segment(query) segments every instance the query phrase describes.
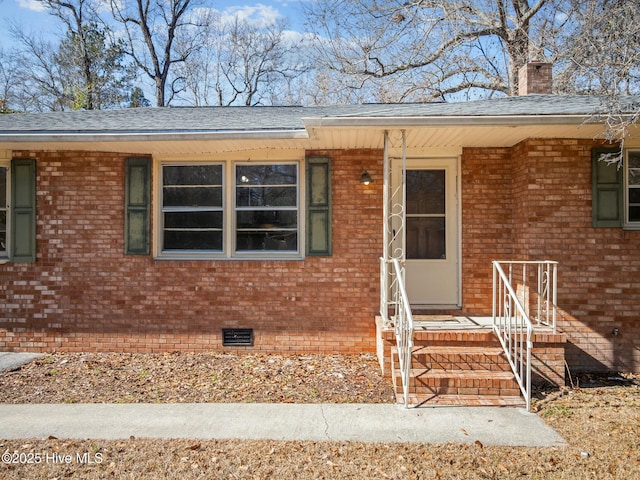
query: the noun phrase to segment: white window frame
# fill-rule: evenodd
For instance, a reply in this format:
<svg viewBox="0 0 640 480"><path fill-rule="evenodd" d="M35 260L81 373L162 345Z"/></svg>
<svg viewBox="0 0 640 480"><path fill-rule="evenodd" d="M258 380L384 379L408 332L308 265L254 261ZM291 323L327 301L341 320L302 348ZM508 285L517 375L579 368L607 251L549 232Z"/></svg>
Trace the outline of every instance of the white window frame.
<svg viewBox="0 0 640 480"><path fill-rule="evenodd" d="M276 258L284 257L299 256L301 251L301 231L300 227L301 217L300 192L301 188L300 183L300 162L282 161L280 162L231 162L231 168L233 179L233 184L229 184L232 191L233 200L232 223L232 235L233 255L241 258L256 256L262 257L266 256ZM277 207L276 210L285 211L295 211L297 215L297 227L296 231L297 239L295 252L290 250L286 251L270 250L266 251L258 250L253 250L239 251L237 245L238 231L239 227L236 224L238 211L247 210L247 207L239 207L236 203L236 167L241 166L267 166L276 164L285 165L294 165L296 168L296 203L295 207Z"/></svg>
<svg viewBox="0 0 640 480"><path fill-rule="evenodd" d="M158 202L160 210L158 218L159 234L157 237L159 247L163 256L172 257L177 256L181 257L188 256L203 256L214 257L223 255L225 248L225 219L226 215L225 208L226 199L225 192L226 185L225 166L223 162L162 162L158 171L158 182L159 186L158 197ZM183 207L165 207L163 203L164 178L163 173L164 167L171 167L173 166L220 166L222 169L222 205L221 209L223 216L223 231L222 250L175 250L165 249L164 244L164 225L165 213L191 212L198 211L215 211L220 210L215 207L210 208L202 207L195 208Z"/></svg>
<svg viewBox="0 0 640 480"><path fill-rule="evenodd" d="M5 235L6 234L5 242L4 246L0 243L0 262L8 261L10 249L11 233L11 210L10 206L11 196L11 174L10 167L11 163L10 160L4 160L0 159L0 168L6 169L6 192L5 207L0 207L0 210L4 210L6 213Z"/></svg>
<svg viewBox="0 0 640 480"><path fill-rule="evenodd" d="M640 157L640 149L626 149L624 153L624 186L623 190L624 222L624 228L630 230L640 230L640 221L631 221L629 218L629 208L630 210L629 193L630 189L640 189L640 185L630 185L629 179L630 161L630 155L633 154ZM640 168L637 167L632 170L637 170L637 173L640 177Z"/></svg>
<svg viewBox="0 0 640 480"><path fill-rule="evenodd" d="M152 182L157 186L153 189L154 213L154 258L161 260L293 260L300 260L304 259L305 220L304 203L305 193L304 162L299 159L263 160L248 161L247 159L229 160L217 160L161 159L154 162L154 178L158 180ZM237 165L272 165L274 164L287 164L296 166L297 174L297 190L296 207L298 223L297 228L297 251L280 251L276 250L264 251L259 250L245 251L236 251L236 201L235 174ZM164 251L163 246L163 204L162 200L163 178L163 166L211 165L215 164L223 165L223 244L221 252L189 250L180 251L176 250Z"/></svg>

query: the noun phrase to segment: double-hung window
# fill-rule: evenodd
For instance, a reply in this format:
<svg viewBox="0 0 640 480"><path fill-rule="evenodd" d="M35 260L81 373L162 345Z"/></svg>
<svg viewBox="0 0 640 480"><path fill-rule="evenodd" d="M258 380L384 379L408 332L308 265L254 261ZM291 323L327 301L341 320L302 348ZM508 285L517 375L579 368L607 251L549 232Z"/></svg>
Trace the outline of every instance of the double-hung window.
<svg viewBox="0 0 640 480"><path fill-rule="evenodd" d="M0 163L0 258L4 258L8 257L8 240L9 202L9 185L10 177L8 173L9 169L8 164Z"/></svg>
<svg viewBox="0 0 640 480"><path fill-rule="evenodd" d="M625 159L625 227L640 229L640 150L630 150L626 152Z"/></svg>
<svg viewBox="0 0 640 480"><path fill-rule="evenodd" d="M164 252L221 253L223 249L224 199L223 190L223 164L199 164L197 165L162 165L162 243Z"/></svg>
<svg viewBox="0 0 640 480"><path fill-rule="evenodd" d="M235 164L235 253L250 252L298 252L298 171L297 164L267 164L259 165Z"/></svg>
<svg viewBox="0 0 640 480"><path fill-rule="evenodd" d="M198 163L192 164L174 162L160 164L161 182L159 200L161 217L159 229L160 256L167 257L207 258L296 257L301 255L300 196L300 183L299 164L295 162L276 162L264 163L250 162Z"/></svg>

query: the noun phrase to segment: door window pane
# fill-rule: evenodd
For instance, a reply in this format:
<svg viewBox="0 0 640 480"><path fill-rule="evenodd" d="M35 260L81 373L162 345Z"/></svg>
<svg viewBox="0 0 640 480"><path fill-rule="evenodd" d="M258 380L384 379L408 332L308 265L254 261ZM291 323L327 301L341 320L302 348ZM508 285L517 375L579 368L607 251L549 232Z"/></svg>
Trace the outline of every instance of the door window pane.
<svg viewBox="0 0 640 480"><path fill-rule="evenodd" d="M437 214L444 215L445 211L445 170L407 170L407 214Z"/></svg>
<svg viewBox="0 0 640 480"><path fill-rule="evenodd" d="M407 259L446 259L445 239L445 218L434 218L414 217L412 218L407 218Z"/></svg>
<svg viewBox="0 0 640 480"><path fill-rule="evenodd" d="M445 170L407 170L407 250L406 255L408 259L446 259L446 230L445 201L446 197L445 186Z"/></svg>

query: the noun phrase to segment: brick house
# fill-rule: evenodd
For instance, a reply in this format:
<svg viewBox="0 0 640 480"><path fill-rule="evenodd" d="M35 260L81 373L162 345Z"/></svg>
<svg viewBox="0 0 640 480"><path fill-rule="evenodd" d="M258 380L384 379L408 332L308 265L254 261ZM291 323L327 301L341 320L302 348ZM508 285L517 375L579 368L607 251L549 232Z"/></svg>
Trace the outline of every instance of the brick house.
<svg viewBox="0 0 640 480"><path fill-rule="evenodd" d="M640 136L635 130L626 143L622 169L596 160L604 147L601 123L586 121L600 106L597 98L535 94L540 64L523 73L520 97L456 103L290 107L158 108L0 115L0 351L190 351L355 353L377 352L388 375L398 303L388 295L394 281L392 258L399 258L414 319L432 343L465 349L453 324L477 323L493 313L493 261L557 261L557 331L538 330L533 355L543 380L564 382L564 361L572 370L640 370L640 230ZM480 330L460 328L472 337Z"/></svg>

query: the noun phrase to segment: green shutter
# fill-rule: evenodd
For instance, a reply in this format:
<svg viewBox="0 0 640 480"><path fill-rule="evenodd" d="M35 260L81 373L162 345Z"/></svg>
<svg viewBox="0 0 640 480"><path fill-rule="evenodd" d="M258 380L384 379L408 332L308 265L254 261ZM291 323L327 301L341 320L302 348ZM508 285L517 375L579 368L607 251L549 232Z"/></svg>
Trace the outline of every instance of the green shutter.
<svg viewBox="0 0 640 480"><path fill-rule="evenodd" d="M614 163L613 165L600 160L601 154L612 153L616 153L619 149L605 148L597 148L592 150L592 227L622 227L624 219L623 208L623 168Z"/></svg>
<svg viewBox="0 0 640 480"><path fill-rule="evenodd" d="M307 237L306 254L310 256L328 256L332 254L331 227L331 172L330 157L308 157L306 164L306 175L307 187L306 192L307 206L307 218L306 227Z"/></svg>
<svg viewBox="0 0 640 480"><path fill-rule="evenodd" d="M13 159L11 163L11 248L10 259L17 263L36 262L36 161L32 159Z"/></svg>
<svg viewBox="0 0 640 480"><path fill-rule="evenodd" d="M147 158L128 158L126 161L125 184L125 254L140 255L148 255L150 251L150 209L151 197L150 193L151 173L151 160Z"/></svg>

